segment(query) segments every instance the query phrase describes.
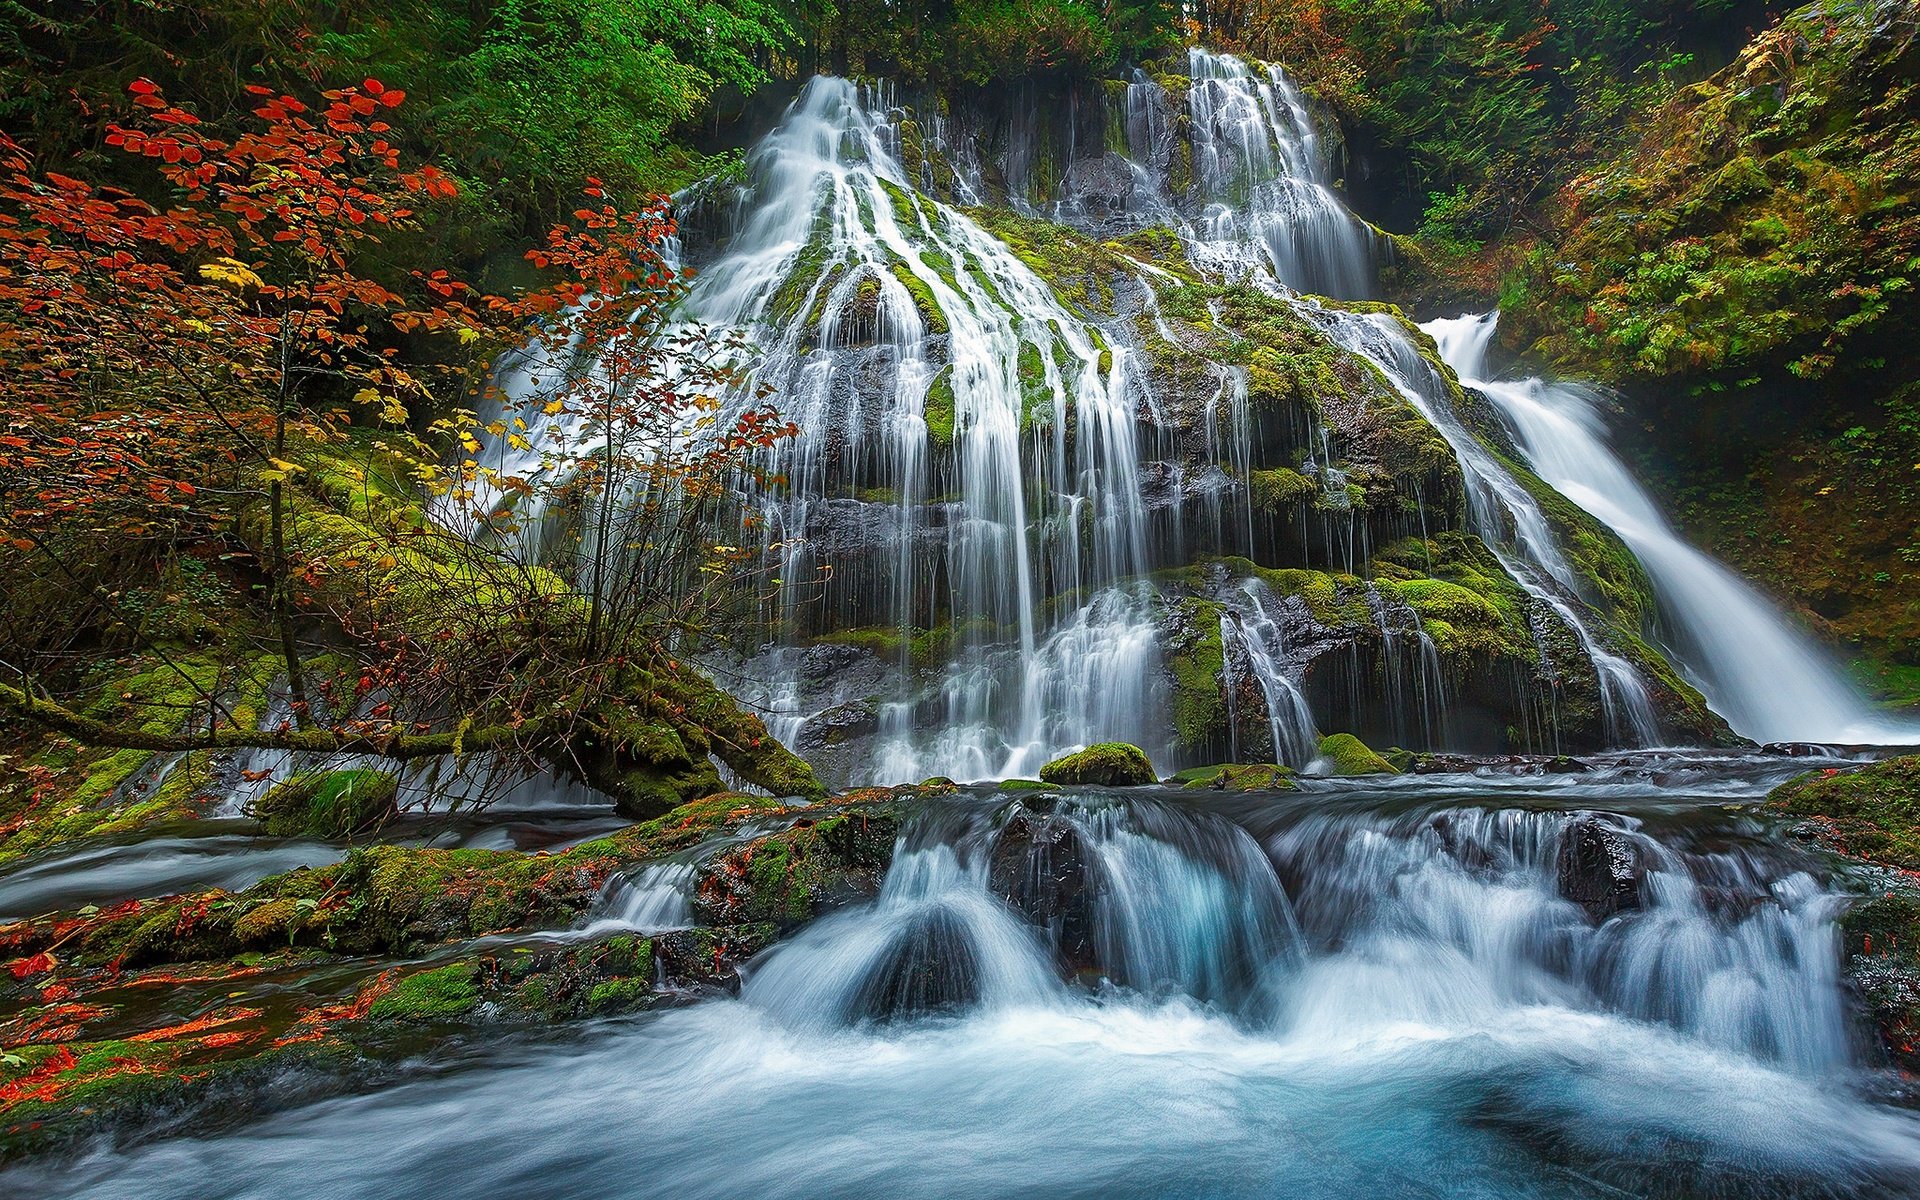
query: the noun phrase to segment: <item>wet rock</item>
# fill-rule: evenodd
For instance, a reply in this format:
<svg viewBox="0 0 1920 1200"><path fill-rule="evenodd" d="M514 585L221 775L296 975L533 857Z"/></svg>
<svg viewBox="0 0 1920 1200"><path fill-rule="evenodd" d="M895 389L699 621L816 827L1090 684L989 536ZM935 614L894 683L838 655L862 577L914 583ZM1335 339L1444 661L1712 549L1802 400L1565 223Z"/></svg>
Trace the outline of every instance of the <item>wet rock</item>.
<svg viewBox="0 0 1920 1200"><path fill-rule="evenodd" d="M1599 923L1620 912L1636 910L1642 906L1641 888L1647 868L1639 849L1624 833L1593 816L1578 818L1564 831L1557 857L1557 888L1563 897L1582 907L1591 919Z"/></svg>
<svg viewBox="0 0 1920 1200"><path fill-rule="evenodd" d="M1557 775L1587 773L1594 769L1591 765L1579 759L1564 755L1558 755L1541 762L1541 769L1544 774Z"/></svg>
<svg viewBox="0 0 1920 1200"><path fill-rule="evenodd" d="M1038 772L1042 781L1056 785L1131 786L1150 785L1158 781L1147 755L1138 747L1123 743L1100 743L1048 763Z"/></svg>
<svg viewBox="0 0 1920 1200"><path fill-rule="evenodd" d="M1492 855L1483 844L1463 835L1454 816L1448 813L1442 813L1433 818L1429 825L1439 841L1444 852L1470 873L1481 874L1490 871L1493 865Z"/></svg>
<svg viewBox="0 0 1920 1200"><path fill-rule="evenodd" d="M877 895L893 853L898 821L890 814L858 813L839 814L817 821L804 817L791 827L737 847L709 864L697 882L695 904L706 923L723 926L769 923L783 930L794 928L827 911Z"/></svg>
<svg viewBox="0 0 1920 1200"><path fill-rule="evenodd" d="M842 745L851 740L878 732L878 717L872 704L861 699L834 706L808 719L795 739L795 750L805 757Z"/></svg>
<svg viewBox="0 0 1920 1200"><path fill-rule="evenodd" d="M1031 922L1045 929L1062 966L1070 972L1089 971L1098 967L1095 945L1096 901L1106 885L1100 865L1077 827L1064 817L1035 813L1019 807L1007 820L996 839L989 867L989 889Z"/></svg>
<svg viewBox="0 0 1920 1200"><path fill-rule="evenodd" d="M1136 186L1136 172L1132 164L1121 154L1110 152L1100 157L1076 160L1067 169L1064 184L1065 198L1088 215L1115 215L1125 212L1132 203Z"/></svg>
<svg viewBox="0 0 1920 1200"><path fill-rule="evenodd" d="M898 935L852 999L848 1018L884 1021L924 1015L968 1006L979 999L979 974L977 957L961 919L946 910L935 908Z"/></svg>

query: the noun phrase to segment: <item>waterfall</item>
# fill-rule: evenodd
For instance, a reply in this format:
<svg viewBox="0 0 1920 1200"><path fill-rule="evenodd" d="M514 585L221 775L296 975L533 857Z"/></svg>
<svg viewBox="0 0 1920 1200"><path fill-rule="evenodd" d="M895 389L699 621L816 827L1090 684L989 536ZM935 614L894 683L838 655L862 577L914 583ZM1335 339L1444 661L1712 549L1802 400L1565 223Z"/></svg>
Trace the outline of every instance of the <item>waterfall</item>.
<svg viewBox="0 0 1920 1200"><path fill-rule="evenodd" d="M1192 193L1199 210L1186 235L1195 265L1222 275L1264 272L1294 291L1358 299L1372 294L1373 253L1367 231L1332 191L1329 168L1314 121L1294 84L1278 65L1258 64L1195 47L1190 50L1188 107L1192 160ZM1149 101L1129 99L1129 110L1152 111ZM1150 81L1136 81L1128 90L1158 88Z"/></svg>
<svg viewBox="0 0 1920 1200"><path fill-rule="evenodd" d="M1454 451L1467 482L1471 525L1508 573L1535 599L1547 606L1576 637L1598 677L1607 728L1616 744L1651 746L1660 741L1657 719L1647 687L1632 664L1604 647L1575 606L1581 583L1559 548L1538 502L1518 479L1474 436L1448 402L1444 387L1393 317L1309 306L1303 309L1313 315L1337 343L1372 361L1400 393L1439 431Z"/></svg>
<svg viewBox="0 0 1920 1200"><path fill-rule="evenodd" d="M1461 380L1487 394L1508 422L1534 469L1550 484L1615 532L1639 559L1653 585L1675 663L1735 731L1759 741L1904 744L1920 741L1920 725L1898 723L1876 712L1841 676L1823 651L1750 584L1720 562L1680 538L1650 496L1607 445L1604 425L1592 394L1580 387L1540 380L1498 381L1487 378L1486 353L1498 316L1492 313L1431 322L1425 326Z"/></svg>
<svg viewBox="0 0 1920 1200"><path fill-rule="evenodd" d="M761 352L753 383L773 389L802 432L766 464L787 486L760 499L767 547L780 557L784 630L881 628L904 643L920 633L940 637L947 670L928 695L895 689L881 761L884 779L1029 773L1055 754L1104 736L1155 744L1151 612L1134 581L1146 568L1145 522L1135 438L1137 385L1129 353L1067 310L1038 276L964 214L914 191L899 164L884 96L864 96L845 79L812 80L776 130L749 155L740 224L689 297L689 315L710 325L751 329Z"/></svg>
<svg viewBox="0 0 1920 1200"><path fill-rule="evenodd" d="M1786 857L1708 839L1697 845L1650 834L1636 818L1590 811L1448 806L1442 796L1412 810L1342 811L1325 797L1295 805L1220 812L1160 799L1046 798L988 809L968 797L931 809L905 831L877 903L814 924L755 967L744 993L749 1002L806 1025L838 1025L986 1008L1066 1005L1076 983L1155 997L1179 995L1220 1005L1256 1026L1338 1041L1358 1024L1452 1025L1518 1006L1546 1005L1658 1023L1706 1044L1817 1074L1843 1067L1849 1054L1832 928L1839 904ZM1606 908L1584 909L1582 852L1597 847L1613 871Z"/></svg>
<svg viewBox="0 0 1920 1200"><path fill-rule="evenodd" d="M1282 664L1285 653L1285 635L1274 614L1277 604L1265 582L1253 578L1242 582L1239 592L1245 603L1222 614L1222 641L1241 647L1266 704L1274 762L1303 768L1318 755L1319 733L1306 698Z"/></svg>

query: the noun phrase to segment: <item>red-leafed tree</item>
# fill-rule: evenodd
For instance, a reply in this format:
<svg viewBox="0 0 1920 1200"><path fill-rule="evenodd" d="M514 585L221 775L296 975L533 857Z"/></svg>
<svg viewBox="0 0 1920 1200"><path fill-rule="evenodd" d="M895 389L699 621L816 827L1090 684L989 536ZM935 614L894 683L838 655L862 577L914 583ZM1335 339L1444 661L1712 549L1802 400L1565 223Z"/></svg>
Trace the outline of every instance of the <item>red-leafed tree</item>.
<svg viewBox="0 0 1920 1200"><path fill-rule="evenodd" d="M31 556L85 588L87 560L113 541L229 539L258 554L268 626L292 693L294 722L280 730L207 727L162 735L91 722L39 688L26 662L0 688L0 705L92 743L161 750L250 746L370 751L398 758L494 748L558 760L588 721L595 760L617 775L628 731L658 726L594 716L638 685L683 695L649 704L652 716L704 746L700 720L725 716L675 661L702 615L728 599L745 557L712 537L756 451L792 430L759 403L733 404L744 347L675 319L686 281L659 252L673 225L662 203L625 213L599 194L528 257L556 280L515 297L482 296L442 269L384 278L364 265L379 241L455 186L431 167L404 164L384 118L405 97L373 80L324 93L316 106L261 88L244 131L218 132L141 80L130 88L139 116L110 130L110 144L154 162L170 193L164 202L97 188L64 173L37 171L18 144L0 141L0 527L5 553ZM515 495L586 516L570 525L575 552L539 562L469 541L459 521L425 521L417 491L439 492L439 512L508 528ZM339 457L326 454L354 422L381 426L392 478L381 509L342 523L322 511ZM360 659L350 675L311 697L298 618L326 613ZM519 473L483 461L483 437L526 450L537 425L547 450ZM504 394L483 384L494 355L514 346L529 385ZM498 410L483 428L466 405Z"/></svg>

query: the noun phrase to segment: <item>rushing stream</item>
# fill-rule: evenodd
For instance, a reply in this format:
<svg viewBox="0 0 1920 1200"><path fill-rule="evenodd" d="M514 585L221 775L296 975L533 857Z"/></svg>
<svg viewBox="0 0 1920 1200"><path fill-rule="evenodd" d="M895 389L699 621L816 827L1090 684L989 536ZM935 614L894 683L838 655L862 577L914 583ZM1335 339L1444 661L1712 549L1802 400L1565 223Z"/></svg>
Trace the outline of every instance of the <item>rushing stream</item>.
<svg viewBox="0 0 1920 1200"><path fill-rule="evenodd" d="M383 1092L323 1101L225 1132L91 1155L58 1175L72 1194L139 1197L421 1194L520 1196L1881 1196L1920 1190L1920 1118L1871 1101L1836 975L1836 905L1812 863L1741 806L1805 762L1692 754L1626 757L1583 776L1474 775L1312 783L1302 792L1215 798L1153 789L1009 800L988 790L932 803L904 831L879 898L813 923L751 964L741 996L587 1028L565 1041L477 1050ZM1566 898L1595 839L1639 865L1634 898L1610 915ZM52 1183L29 1167L1 1180L34 1195Z"/></svg>

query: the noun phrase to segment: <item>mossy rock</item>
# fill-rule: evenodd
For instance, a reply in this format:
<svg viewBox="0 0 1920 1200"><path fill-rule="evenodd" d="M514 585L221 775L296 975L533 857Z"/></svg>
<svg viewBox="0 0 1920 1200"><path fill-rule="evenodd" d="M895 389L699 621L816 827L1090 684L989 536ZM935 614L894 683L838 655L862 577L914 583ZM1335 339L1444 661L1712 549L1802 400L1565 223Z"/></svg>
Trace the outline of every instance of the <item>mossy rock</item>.
<svg viewBox="0 0 1920 1200"><path fill-rule="evenodd" d="M1169 785L1189 789L1206 789L1237 792L1292 790L1296 788L1293 769L1280 764L1261 763L1257 764L1222 764L1188 769L1176 773L1166 781Z"/></svg>
<svg viewBox="0 0 1920 1200"><path fill-rule="evenodd" d="M1802 775L1776 788L1768 799L1771 806L1790 815L1821 819L1830 824L1830 843L1850 854L1906 870L1920 869L1920 755L1893 758L1855 770L1826 769Z"/></svg>
<svg viewBox="0 0 1920 1200"><path fill-rule="evenodd" d="M754 840L721 856L704 870L694 892L697 909L710 924L728 926L767 923L784 930L794 928L833 908L876 896L892 858L899 821L888 812L842 814L821 819L803 818L787 829Z"/></svg>
<svg viewBox="0 0 1920 1200"><path fill-rule="evenodd" d="M1156 783L1158 779L1145 753L1138 747L1124 743L1100 743L1048 763L1039 772L1042 781L1053 785L1138 786Z"/></svg>
<svg viewBox="0 0 1920 1200"><path fill-rule="evenodd" d="M295 837L344 838L376 827L396 815L397 776L368 768L299 774L274 787L252 806L252 812L274 836Z"/></svg>
<svg viewBox="0 0 1920 1200"><path fill-rule="evenodd" d="M996 786L998 790L1006 792L1018 792L1041 791L1046 790L1052 786L1044 781L1029 779L1007 779L999 782Z"/></svg>
<svg viewBox="0 0 1920 1200"><path fill-rule="evenodd" d="M1335 733L1322 738L1318 747L1318 756L1331 765L1333 774L1343 776L1356 776L1398 773L1393 765L1370 748L1357 737L1349 733Z"/></svg>
<svg viewBox="0 0 1920 1200"><path fill-rule="evenodd" d="M426 1022L450 1020L464 1015L479 1002L480 994L475 984L475 971L470 965L459 964L412 973L404 977L387 992L372 1003L368 1010L370 1017Z"/></svg>

